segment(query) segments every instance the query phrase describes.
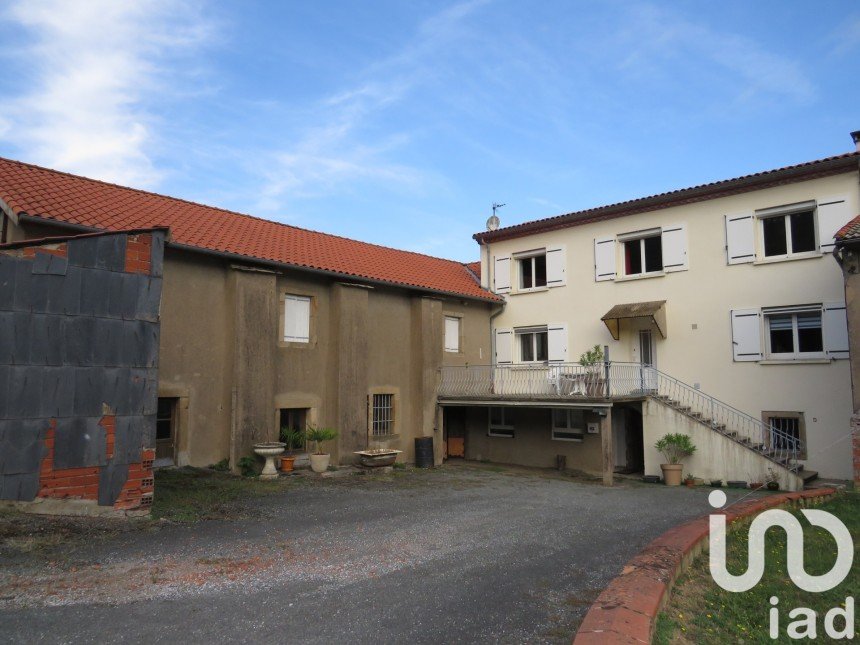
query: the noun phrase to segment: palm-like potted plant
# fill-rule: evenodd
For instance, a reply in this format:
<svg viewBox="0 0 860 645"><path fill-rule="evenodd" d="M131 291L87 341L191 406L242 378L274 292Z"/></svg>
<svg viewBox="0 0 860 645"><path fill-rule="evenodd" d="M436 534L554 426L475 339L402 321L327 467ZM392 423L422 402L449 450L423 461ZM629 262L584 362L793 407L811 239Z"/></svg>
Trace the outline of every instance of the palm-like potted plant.
<svg viewBox="0 0 860 645"><path fill-rule="evenodd" d="M667 463L661 464L665 484L671 486L677 486L681 484L683 467L680 460L695 453L696 448L689 436L682 433L670 433L665 435L655 444L655 448L664 455Z"/></svg>
<svg viewBox="0 0 860 645"><path fill-rule="evenodd" d="M330 428L321 428L314 426L308 426L308 430L304 433L307 440L313 443L313 449L310 455L311 468L314 472L319 473L325 472L328 468L330 463L330 453L324 452L322 448L323 443L334 439L338 436L338 432L334 429Z"/></svg>
<svg viewBox="0 0 860 645"><path fill-rule="evenodd" d="M296 430L284 425L280 432L280 440L284 443L287 452L280 457L282 472L290 472L293 470L296 457L295 452L303 447L305 442L305 433L300 430Z"/></svg>
<svg viewBox="0 0 860 645"><path fill-rule="evenodd" d="M592 348L581 354L579 364L585 368L586 372L586 394L589 396L602 396L604 393L604 383L601 377L601 372L604 360L604 354L602 348L596 344Z"/></svg>

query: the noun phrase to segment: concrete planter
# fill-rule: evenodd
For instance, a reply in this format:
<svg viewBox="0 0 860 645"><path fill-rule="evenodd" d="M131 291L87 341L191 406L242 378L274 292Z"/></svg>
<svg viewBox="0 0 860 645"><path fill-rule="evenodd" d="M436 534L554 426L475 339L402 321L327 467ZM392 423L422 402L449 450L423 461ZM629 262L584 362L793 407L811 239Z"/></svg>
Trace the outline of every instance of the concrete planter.
<svg viewBox="0 0 860 645"><path fill-rule="evenodd" d="M680 486L682 479L682 474L683 464L661 464L661 468L663 472L664 483L668 486Z"/></svg>
<svg viewBox="0 0 860 645"><path fill-rule="evenodd" d="M395 463L397 456L403 451L392 449L373 449L375 450L358 451L354 452L359 456L360 465L371 468L378 467L384 467L391 466Z"/></svg>
<svg viewBox="0 0 860 645"><path fill-rule="evenodd" d="M316 473L322 473L328 470L330 462L330 454L310 454L310 462L312 471Z"/></svg>
<svg viewBox="0 0 860 645"><path fill-rule="evenodd" d="M279 476L275 467L274 458L284 452L285 443L279 442L265 442L263 443L254 444L253 449L256 454L265 458L265 464L259 477L261 479L275 479Z"/></svg>

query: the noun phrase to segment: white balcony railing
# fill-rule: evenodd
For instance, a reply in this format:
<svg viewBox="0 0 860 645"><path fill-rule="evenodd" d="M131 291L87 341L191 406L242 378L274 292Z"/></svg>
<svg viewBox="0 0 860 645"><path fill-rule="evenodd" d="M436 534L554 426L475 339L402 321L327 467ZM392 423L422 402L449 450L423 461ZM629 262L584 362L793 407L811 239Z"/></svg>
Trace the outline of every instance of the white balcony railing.
<svg viewBox="0 0 860 645"><path fill-rule="evenodd" d="M787 465L797 460L803 446L799 438L774 427L650 366L638 363L607 362L588 366L569 363L543 364L446 366L441 368L438 395L444 398L532 399L605 399L629 397L654 397L701 422L779 463Z"/></svg>

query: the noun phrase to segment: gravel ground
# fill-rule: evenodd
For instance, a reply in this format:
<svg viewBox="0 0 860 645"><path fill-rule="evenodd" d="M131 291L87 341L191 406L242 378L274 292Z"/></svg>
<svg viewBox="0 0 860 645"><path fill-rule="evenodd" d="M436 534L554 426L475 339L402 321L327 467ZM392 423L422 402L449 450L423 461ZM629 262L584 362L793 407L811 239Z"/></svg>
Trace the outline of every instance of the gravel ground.
<svg viewBox="0 0 860 645"><path fill-rule="evenodd" d="M240 520L162 526L156 530L122 531L99 540L55 546L23 558L9 558L0 569L0 642L100 642L122 639L124 643L242 641L272 639L278 642L569 642L591 601L632 555L670 526L708 512L707 491L630 483L608 488L532 471L463 465L430 471L408 471L380 477L350 476L311 481L268 496L245 500ZM733 500L743 491L728 491Z"/></svg>

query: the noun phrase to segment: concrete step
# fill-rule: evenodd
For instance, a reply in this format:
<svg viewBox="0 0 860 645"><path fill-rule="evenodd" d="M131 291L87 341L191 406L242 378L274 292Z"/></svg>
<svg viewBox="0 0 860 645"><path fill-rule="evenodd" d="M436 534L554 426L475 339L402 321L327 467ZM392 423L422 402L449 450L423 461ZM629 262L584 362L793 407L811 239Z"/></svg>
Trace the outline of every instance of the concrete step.
<svg viewBox="0 0 860 645"><path fill-rule="evenodd" d="M818 472L802 469L796 473L804 480L804 484L808 484L818 478Z"/></svg>

